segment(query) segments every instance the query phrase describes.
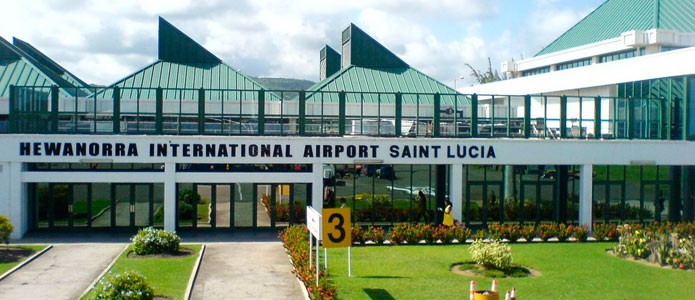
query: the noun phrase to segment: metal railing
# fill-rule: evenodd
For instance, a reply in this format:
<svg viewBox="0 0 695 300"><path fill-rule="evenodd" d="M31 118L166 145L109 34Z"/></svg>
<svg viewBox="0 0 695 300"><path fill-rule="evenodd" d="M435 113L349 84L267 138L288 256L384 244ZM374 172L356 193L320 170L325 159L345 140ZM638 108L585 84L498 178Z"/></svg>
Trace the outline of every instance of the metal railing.
<svg viewBox="0 0 695 300"><path fill-rule="evenodd" d="M591 97L532 95L468 95L460 94L345 92L222 89L108 88L81 88L92 92L88 95L54 86L11 86L9 104L9 132L14 133L219 135L271 135L336 136L353 135L395 137L449 137L456 138L479 137L609 139L670 139L674 132L682 130L682 121L674 109L683 99L674 98Z"/></svg>

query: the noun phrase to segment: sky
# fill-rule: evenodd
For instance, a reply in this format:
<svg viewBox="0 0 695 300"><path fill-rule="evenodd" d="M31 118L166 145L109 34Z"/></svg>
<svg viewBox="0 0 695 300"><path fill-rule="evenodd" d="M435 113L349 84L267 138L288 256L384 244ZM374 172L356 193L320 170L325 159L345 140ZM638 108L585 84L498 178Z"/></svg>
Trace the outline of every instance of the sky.
<svg viewBox="0 0 695 300"><path fill-rule="evenodd" d="M0 0L0 5L5 13L0 20L0 36L9 41L15 37L30 43L71 72L89 83L108 85L139 70L157 59L157 17L162 16L224 61L247 75L262 77L285 77L319 81L319 50L326 44L340 51L341 31L353 22L413 67L452 87L474 84L468 64L478 69L486 69L488 57L498 70L501 62L531 57L601 4L603 0L306 0L283 1L279 0L130 0L108 1L73 0L31 1Z"/></svg>

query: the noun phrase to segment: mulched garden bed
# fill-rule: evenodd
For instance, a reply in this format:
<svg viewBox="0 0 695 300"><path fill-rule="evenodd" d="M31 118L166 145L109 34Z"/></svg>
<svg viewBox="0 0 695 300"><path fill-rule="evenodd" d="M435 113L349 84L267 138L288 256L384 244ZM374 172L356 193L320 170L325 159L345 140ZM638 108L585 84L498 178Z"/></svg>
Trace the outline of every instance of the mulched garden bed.
<svg viewBox="0 0 695 300"><path fill-rule="evenodd" d="M517 265L513 265L505 269L486 269L486 268L471 261L453 264L450 268L451 271L456 274L471 277L505 278L511 277L515 278L532 277L536 277L541 276L541 272L537 270Z"/></svg>
<svg viewBox="0 0 695 300"><path fill-rule="evenodd" d="M0 247L0 263L8 263L20 261L22 259L28 257L36 252L34 250L15 247Z"/></svg>
<svg viewBox="0 0 695 300"><path fill-rule="evenodd" d="M695 269L684 270L674 267L671 265L663 265L663 266L655 262L651 262L645 259L637 259L633 257L620 257L617 255L615 253L612 249L605 249L608 254L617 258L623 259L629 261L635 262L640 264L653 267L657 267L672 270L680 270L690 272L695 272Z"/></svg>
<svg viewBox="0 0 695 300"><path fill-rule="evenodd" d="M180 248L178 252L174 253L153 254L147 255L139 255L134 252L135 251L130 251L127 256L129 258L137 259L148 258L181 258L189 256L196 254L196 251L192 249L184 248ZM166 298L161 298L164 299Z"/></svg>

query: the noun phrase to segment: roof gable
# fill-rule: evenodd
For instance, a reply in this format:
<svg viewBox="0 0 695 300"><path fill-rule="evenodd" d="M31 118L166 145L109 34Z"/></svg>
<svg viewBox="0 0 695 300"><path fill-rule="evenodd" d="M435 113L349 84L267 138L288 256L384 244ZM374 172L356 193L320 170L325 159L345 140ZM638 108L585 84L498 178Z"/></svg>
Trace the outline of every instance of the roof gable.
<svg viewBox="0 0 695 300"><path fill-rule="evenodd" d="M695 32L695 22L692 17L695 13L695 1L689 0L608 0L539 52L536 56L543 55L605 40L620 37L621 33L632 30L669 29L684 32Z"/></svg>
<svg viewBox="0 0 695 300"><path fill-rule="evenodd" d="M221 60L184 33L161 17L159 17L158 57L161 61L180 63L220 63Z"/></svg>

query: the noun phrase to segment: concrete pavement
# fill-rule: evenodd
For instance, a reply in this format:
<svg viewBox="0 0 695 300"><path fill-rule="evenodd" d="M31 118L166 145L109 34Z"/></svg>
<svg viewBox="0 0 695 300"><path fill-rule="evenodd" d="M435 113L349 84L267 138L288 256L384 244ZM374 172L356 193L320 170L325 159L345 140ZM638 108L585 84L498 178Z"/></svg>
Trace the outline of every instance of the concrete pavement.
<svg viewBox="0 0 695 300"><path fill-rule="evenodd" d="M81 243L79 244L55 244L53 248L0 282L0 299L76 299L116 256L124 248L125 244L109 243Z"/></svg>
<svg viewBox="0 0 695 300"><path fill-rule="evenodd" d="M292 267L281 243L277 240L266 242L240 242L212 243L206 244L206 249L192 293L192 299L304 299L300 286L291 271Z"/></svg>

